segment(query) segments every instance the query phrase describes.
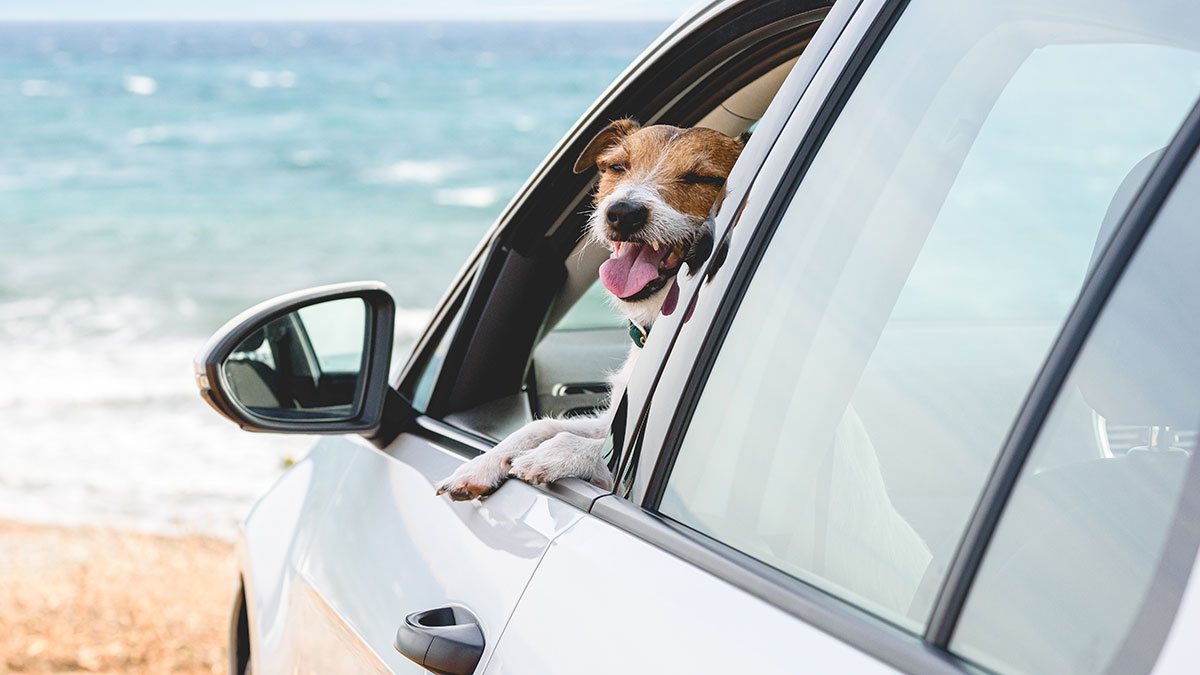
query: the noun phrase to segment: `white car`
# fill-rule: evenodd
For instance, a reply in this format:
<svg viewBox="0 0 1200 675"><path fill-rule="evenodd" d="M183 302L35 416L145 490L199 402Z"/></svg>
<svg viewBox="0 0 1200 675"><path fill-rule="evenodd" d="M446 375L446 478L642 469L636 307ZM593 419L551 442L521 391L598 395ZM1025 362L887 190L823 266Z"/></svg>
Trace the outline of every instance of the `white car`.
<svg viewBox="0 0 1200 675"><path fill-rule="evenodd" d="M390 367L394 303L382 285L355 283L302 291L255 307L218 332L195 363L202 394L219 412L252 431L330 434L265 493L244 522L238 545L241 593L231 621L231 672L572 673L1200 673L1200 575L1193 574L1200 535L1200 465L1194 460L1200 403L1200 5L1188 0L803 0L708 3L677 22L605 92L528 180L466 263L407 362ZM571 172L577 155L599 128L619 117L753 134L711 219L713 253L680 277L682 310L656 322L621 401L611 434L614 492L570 478L543 489L512 480L484 500L454 503L434 490L456 467L534 417L593 412L610 394L602 383L629 348L628 326L586 318L582 309L602 297L596 270L609 252L583 235L593 174ZM864 453L846 455L847 433Z"/></svg>

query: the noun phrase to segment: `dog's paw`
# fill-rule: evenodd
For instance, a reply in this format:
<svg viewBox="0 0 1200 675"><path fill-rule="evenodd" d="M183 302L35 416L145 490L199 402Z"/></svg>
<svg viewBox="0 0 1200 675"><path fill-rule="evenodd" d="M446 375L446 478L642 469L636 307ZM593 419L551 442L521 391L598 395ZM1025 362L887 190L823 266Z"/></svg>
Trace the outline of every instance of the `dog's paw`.
<svg viewBox="0 0 1200 675"><path fill-rule="evenodd" d="M514 460L509 471L510 475L535 485L550 483L569 477L576 477L591 482L604 489L611 489L612 477L600 454L604 439L591 439L564 432L546 441L533 450Z"/></svg>
<svg viewBox="0 0 1200 675"><path fill-rule="evenodd" d="M487 496L494 492L507 480L511 465L511 459L506 455L498 453L486 453L465 463L437 487L436 495L447 494L453 501L466 501Z"/></svg>

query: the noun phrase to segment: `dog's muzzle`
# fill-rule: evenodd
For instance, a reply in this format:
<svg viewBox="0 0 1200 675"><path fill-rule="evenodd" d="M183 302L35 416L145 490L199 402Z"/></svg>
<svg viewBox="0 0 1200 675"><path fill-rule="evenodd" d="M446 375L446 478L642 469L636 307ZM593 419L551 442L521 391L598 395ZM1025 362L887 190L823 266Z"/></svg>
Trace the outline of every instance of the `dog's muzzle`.
<svg viewBox="0 0 1200 675"><path fill-rule="evenodd" d="M605 211L605 218L608 226L620 235L630 235L644 227L648 220L649 214L647 207L643 204L627 200L620 200L609 205Z"/></svg>

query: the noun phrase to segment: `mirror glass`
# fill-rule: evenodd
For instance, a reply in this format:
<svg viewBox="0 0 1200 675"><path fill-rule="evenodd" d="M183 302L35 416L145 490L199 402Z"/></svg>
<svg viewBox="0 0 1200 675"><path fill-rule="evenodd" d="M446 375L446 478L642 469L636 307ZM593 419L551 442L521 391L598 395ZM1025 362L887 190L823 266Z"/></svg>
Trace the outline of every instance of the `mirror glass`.
<svg viewBox="0 0 1200 675"><path fill-rule="evenodd" d="M280 419L339 419L353 416L356 407L367 335L367 305L360 298L344 298L306 306L273 320L252 333L235 348L222 366L227 392L241 405L257 415Z"/></svg>

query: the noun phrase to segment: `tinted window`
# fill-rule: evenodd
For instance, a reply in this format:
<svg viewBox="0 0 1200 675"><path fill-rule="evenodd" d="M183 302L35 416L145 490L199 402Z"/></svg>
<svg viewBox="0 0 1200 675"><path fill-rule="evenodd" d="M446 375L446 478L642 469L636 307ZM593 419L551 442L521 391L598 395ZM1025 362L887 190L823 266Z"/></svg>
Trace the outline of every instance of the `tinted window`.
<svg viewBox="0 0 1200 675"><path fill-rule="evenodd" d="M1114 672L1144 672L1154 660L1168 622L1147 620L1147 612L1173 612L1191 565L1160 566L1195 449L1195 433L1200 417L1200 355L1195 344L1200 331L1200 275L1195 274L1200 247L1195 215L1200 207L1200 169L1193 167L1138 250L1085 344L1023 470L980 569L952 643L953 650L995 671L1032 673L1106 673L1124 644L1127 653ZM1147 431L1144 445L1114 448L1104 431L1107 422L1141 427ZM1156 578L1172 590L1147 602L1147 593ZM1126 640L1132 629L1152 626L1160 630ZM1196 541L1175 541L1195 552Z"/></svg>
<svg viewBox="0 0 1200 675"><path fill-rule="evenodd" d="M795 193L738 310L684 439L661 504L663 514L912 629L925 622L944 571L1001 444L1077 293L1094 253L1140 183L1125 178L1148 167L1189 110L1200 80L1200 58L1174 30L1177 18L1143 2L1136 25L1113 3L912 0L853 92Z"/></svg>

